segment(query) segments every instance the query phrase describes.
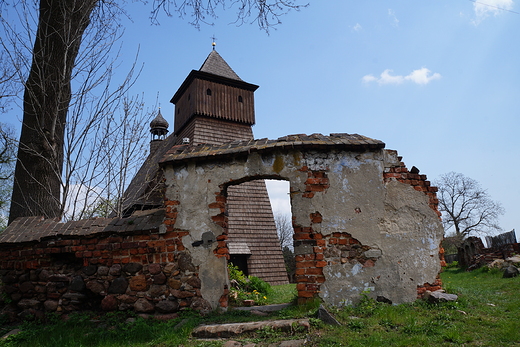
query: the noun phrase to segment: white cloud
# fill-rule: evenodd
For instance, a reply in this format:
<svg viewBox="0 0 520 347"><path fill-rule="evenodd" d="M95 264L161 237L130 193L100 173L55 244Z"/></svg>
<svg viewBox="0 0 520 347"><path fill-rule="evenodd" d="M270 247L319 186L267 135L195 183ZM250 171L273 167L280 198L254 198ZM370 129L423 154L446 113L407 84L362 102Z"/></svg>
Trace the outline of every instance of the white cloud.
<svg viewBox="0 0 520 347"><path fill-rule="evenodd" d="M276 214L288 215L291 216L291 208L289 192L290 190L290 186L288 181L278 180L265 180L266 185L272 208L273 212Z"/></svg>
<svg viewBox="0 0 520 347"><path fill-rule="evenodd" d="M442 76L438 73L433 73L432 75L429 69L423 67L423 68L417 70L411 71L413 72L404 78L407 80L409 80L417 84L423 84L423 85L427 84L431 81L434 80L442 78L440 77Z"/></svg>
<svg viewBox="0 0 520 347"><path fill-rule="evenodd" d="M382 72L378 81L379 84L400 84L404 81L404 77L402 76L396 75L394 76L390 74L393 70L387 69Z"/></svg>
<svg viewBox="0 0 520 347"><path fill-rule="evenodd" d="M496 16L504 11L508 11L512 10L514 4L513 0L480 0L478 1L474 1L473 6L476 18L473 21L474 24L477 25L490 15Z"/></svg>
<svg viewBox="0 0 520 347"><path fill-rule="evenodd" d="M371 74L363 76L362 81L366 83L376 82L381 85L390 84L399 85L406 81L412 82L416 84L425 85L436 79L440 79L441 75L438 73L433 73L428 69L424 67L420 69L414 70L409 74L405 76L399 75L393 75L391 74L393 70L388 69L384 70L378 78Z"/></svg>
<svg viewBox="0 0 520 347"><path fill-rule="evenodd" d="M399 21L396 16L394 11L392 9L388 9L388 14L392 21L392 25L396 27L398 27L399 23Z"/></svg>
<svg viewBox="0 0 520 347"><path fill-rule="evenodd" d="M358 23L356 23L356 24L353 28L353 30L357 32L358 31L362 30L362 26Z"/></svg>
<svg viewBox="0 0 520 347"><path fill-rule="evenodd" d="M370 74L371 75L367 75L362 78L363 82L368 83L375 81L377 81L377 78Z"/></svg>

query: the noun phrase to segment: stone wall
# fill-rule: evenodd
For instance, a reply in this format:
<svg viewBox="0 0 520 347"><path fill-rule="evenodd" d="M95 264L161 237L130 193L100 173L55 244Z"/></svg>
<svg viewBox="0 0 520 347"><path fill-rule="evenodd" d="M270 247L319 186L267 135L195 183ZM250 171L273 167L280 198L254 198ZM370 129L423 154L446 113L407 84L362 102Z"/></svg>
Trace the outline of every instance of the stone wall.
<svg viewBox="0 0 520 347"><path fill-rule="evenodd" d="M174 146L161 161L165 182L164 208L123 218L99 219L64 223L32 217L16 220L0 236L0 269L4 292L12 302L11 306L24 314L40 314L45 311L66 312L83 309L123 310L130 309L144 313L171 313L185 307L203 311L227 307L229 280L227 272L228 246L228 187L259 179L289 180L296 261L296 277L299 303L317 297L332 305L355 304L364 293L395 303L414 301L424 290L440 288L439 274L443 261L441 243L443 231L437 208L436 190L416 168L408 170L396 152L385 150L382 142L357 135L335 134L329 136L315 135L293 135L275 140L254 140L214 146Z"/></svg>
<svg viewBox="0 0 520 347"><path fill-rule="evenodd" d="M3 311L22 316L34 315L38 316L46 312L68 313L83 310L102 310L106 311L133 310L140 313L171 314L186 306L196 310L208 311L213 308L200 296L201 280L189 254L181 243L181 238L188 233L173 231L162 234L138 231L130 235L114 235L106 237L86 237L79 239L67 239L46 241L24 245L5 247L0 250L1 268L0 273L3 285L4 297L10 305Z"/></svg>

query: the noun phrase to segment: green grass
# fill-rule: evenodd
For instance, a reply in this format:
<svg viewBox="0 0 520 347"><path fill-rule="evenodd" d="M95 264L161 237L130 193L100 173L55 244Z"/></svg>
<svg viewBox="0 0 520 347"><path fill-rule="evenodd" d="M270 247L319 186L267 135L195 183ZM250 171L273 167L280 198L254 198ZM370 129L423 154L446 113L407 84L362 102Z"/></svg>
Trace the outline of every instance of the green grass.
<svg viewBox="0 0 520 347"><path fill-rule="evenodd" d="M295 331L290 337L276 331L267 330L238 338L242 342L253 342L260 346L287 339L309 338L308 346L514 346L520 346L520 277L503 280L501 272L483 269L468 273L452 267L441 274L446 291L459 295L458 302L433 305L422 301L395 306L379 303L367 298L363 299L359 306L330 310L343 325L339 327L326 326L314 317L320 302L315 301L303 306L292 306L267 318L278 319L309 317L312 327L310 333ZM74 316L67 323L53 318L49 324L28 323L22 326L23 333L0 342L0 346L29 346L34 347L53 346L100 346L104 347L131 346L163 347L170 346L221 346L223 342L215 341L207 342L190 339L191 329L201 323L261 320L248 312L232 311L225 314L212 314L206 317L200 317L192 312L184 312L177 320L162 322L137 318L131 323L124 322L127 317L120 313L97 318L102 321L92 321L90 316L83 314ZM275 286L270 303L289 301L294 298L295 285ZM5 332L13 327L1 327Z"/></svg>
<svg viewBox="0 0 520 347"><path fill-rule="evenodd" d="M297 293L295 284L286 284L284 285L272 286L272 293L268 296L267 304L277 304L288 303L292 302L296 299Z"/></svg>

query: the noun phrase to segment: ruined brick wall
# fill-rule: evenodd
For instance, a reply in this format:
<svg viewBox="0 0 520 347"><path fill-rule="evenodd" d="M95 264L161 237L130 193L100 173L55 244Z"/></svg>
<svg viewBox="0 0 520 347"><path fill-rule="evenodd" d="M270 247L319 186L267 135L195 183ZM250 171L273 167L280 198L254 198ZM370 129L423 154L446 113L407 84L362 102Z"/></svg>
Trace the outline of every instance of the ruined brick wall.
<svg viewBox="0 0 520 347"><path fill-rule="evenodd" d="M439 254L443 230L436 209L434 188L429 188L426 177L407 176L410 182L390 176L405 167L396 156L380 149L356 151L350 150L328 149L314 141L313 148L301 150L289 144L276 144L277 149L264 152L246 147L246 152L223 158L215 158L211 148L200 148L200 152L209 156L202 160L171 161L165 168L167 197L181 202L190 209L179 208L176 228L190 231L188 245L210 230L218 242L212 247L213 257L208 257L204 252L196 261L204 269L206 261L217 256L226 257L227 224L226 219L226 190L228 186L255 179L276 178L289 181L293 217L297 289L300 303L316 296L333 305L357 303L362 292L369 292L373 297L380 296L396 303L414 301L422 288L429 285L436 286L440 265ZM220 290L221 296L214 298L223 302L227 283L225 279L213 277L210 282ZM225 150L240 150L240 144L225 146ZM197 247L186 246L191 253L198 252ZM189 187L200 187L196 193ZM197 156L198 152L190 152L189 156ZM199 212L195 219L192 214L195 210Z"/></svg>
<svg viewBox="0 0 520 347"><path fill-rule="evenodd" d="M382 143L358 135L338 134L327 136L317 134L310 136L296 135L272 141L260 140L232 143L214 147L204 145L184 148L168 154L163 161L165 184L165 208L148 216L137 215L127 218L78 222L74 229L51 220L14 223L0 235L1 273L5 292L13 299L13 305L27 313L48 311L67 312L91 305L108 310L134 309L138 312L169 313L183 307L205 310L226 308L229 283L227 264L229 252L227 245L228 231L227 187L258 179L279 179L289 181L293 219L298 297L300 302L317 297L332 305L355 304L363 292L397 303L413 301L424 288L437 288L443 230L436 207L435 191L423 175L408 171L395 151L385 151ZM145 218L155 217L154 223Z"/></svg>

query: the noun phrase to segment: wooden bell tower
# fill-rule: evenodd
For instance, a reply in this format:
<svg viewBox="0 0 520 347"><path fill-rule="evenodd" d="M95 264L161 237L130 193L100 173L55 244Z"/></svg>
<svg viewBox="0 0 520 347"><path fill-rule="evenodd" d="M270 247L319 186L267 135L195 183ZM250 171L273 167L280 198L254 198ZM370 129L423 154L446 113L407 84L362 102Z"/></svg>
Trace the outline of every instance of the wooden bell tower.
<svg viewBox="0 0 520 347"><path fill-rule="evenodd" d="M170 101L175 104L175 112L174 133L178 139L178 144L186 142L188 138L190 144L206 143L211 144L220 144L231 141L253 139L251 126L255 124L254 99L254 92L259 86L242 81L217 52L213 49L199 70L192 70Z"/></svg>
<svg viewBox="0 0 520 347"><path fill-rule="evenodd" d="M210 144L219 145L229 142L254 139L251 125L255 125L254 92L259 86L243 81L214 49L209 55L200 69L191 71L171 100L175 107L174 126L175 144ZM286 284L288 279L267 190L264 180L255 180L228 187L227 207L228 215L228 247L231 259L237 266L241 266L249 275L258 277L272 284Z"/></svg>

